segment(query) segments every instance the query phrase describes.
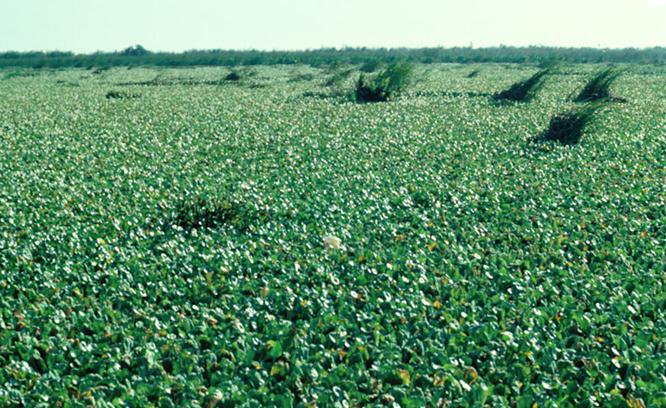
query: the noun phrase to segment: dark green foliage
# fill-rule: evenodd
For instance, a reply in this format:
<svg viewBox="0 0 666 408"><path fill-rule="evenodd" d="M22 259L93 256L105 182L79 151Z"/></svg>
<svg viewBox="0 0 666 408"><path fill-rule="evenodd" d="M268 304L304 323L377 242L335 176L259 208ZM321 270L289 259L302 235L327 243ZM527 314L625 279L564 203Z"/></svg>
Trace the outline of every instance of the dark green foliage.
<svg viewBox="0 0 666 408"><path fill-rule="evenodd" d="M215 229L239 220L242 215L242 211L238 205L233 205L230 201L200 197L196 197L187 201L181 202L177 207L173 216L172 223L186 230L199 229Z"/></svg>
<svg viewBox="0 0 666 408"><path fill-rule="evenodd" d="M225 77L225 81L230 81L232 82L239 81L242 79L240 74L236 71L232 71Z"/></svg>
<svg viewBox="0 0 666 408"><path fill-rule="evenodd" d="M356 84L355 95L357 102L380 102L389 100L403 90L409 80L413 70L412 66L407 63L394 63L375 76L371 77L361 74Z"/></svg>
<svg viewBox="0 0 666 408"><path fill-rule="evenodd" d="M545 77L551 72L551 68L547 68L539 71L527 79L516 83L507 89L495 94L493 98L497 101L527 102L533 99L538 91L542 88L545 82Z"/></svg>
<svg viewBox="0 0 666 408"><path fill-rule="evenodd" d="M543 141L556 141L565 145L571 145L578 144L581 140L584 129L590 123L594 117L595 113L601 109L603 105L596 103L592 103L568 112L555 115L551 120L548 127L537 140Z"/></svg>
<svg viewBox="0 0 666 408"><path fill-rule="evenodd" d="M376 72L381 66L381 62L377 60L371 60L363 63L359 68L360 71L365 73L369 73Z"/></svg>
<svg viewBox="0 0 666 408"><path fill-rule="evenodd" d="M588 82L575 99L576 102L585 102L605 100L613 100L617 98L611 98L610 89L613 82L622 74L621 70L615 67L610 67L603 70L598 73Z"/></svg>
<svg viewBox="0 0 666 408"><path fill-rule="evenodd" d="M375 71L378 66L400 60L423 63L538 63L556 61L575 63L634 63L657 64L666 62L666 48L605 50L590 48L518 47L471 48L424 48L414 49L400 48L388 49L384 48L374 49L363 48L325 49L302 51L267 51L197 50L180 53L151 52L138 45L119 52L99 53L84 55L67 52L10 52L0 53L0 67L22 67L43 68L101 66L233 66L295 64L307 64L314 67L329 66L337 64L364 64L363 70Z"/></svg>
<svg viewBox="0 0 666 408"><path fill-rule="evenodd" d="M105 96L106 98L107 99L131 99L140 98L142 94L125 91L120 91L114 90L107 92Z"/></svg>
<svg viewBox="0 0 666 408"><path fill-rule="evenodd" d="M138 57L149 55L152 53L143 47L144 46L139 45L135 45L127 48L121 51L119 54L123 56Z"/></svg>

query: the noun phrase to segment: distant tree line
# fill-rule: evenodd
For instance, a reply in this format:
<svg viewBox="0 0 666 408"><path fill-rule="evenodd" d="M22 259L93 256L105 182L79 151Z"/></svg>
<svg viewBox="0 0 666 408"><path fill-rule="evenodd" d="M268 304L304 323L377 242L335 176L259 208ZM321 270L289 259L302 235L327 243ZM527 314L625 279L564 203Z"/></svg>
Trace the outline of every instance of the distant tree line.
<svg viewBox="0 0 666 408"><path fill-rule="evenodd" d="M234 66L253 65L306 64L314 66L326 66L335 64L390 63L398 61L406 61L424 63L537 63L556 62L587 63L624 63L663 64L666 60L666 48L658 47L643 49L628 48L622 49L564 48L535 46L529 47L515 47L505 46L486 48L459 47L455 48L348 48L340 49L328 48L300 51L275 51L193 50L180 53L152 52L139 45L116 52L99 52L91 54L77 54L70 52L8 52L0 53L0 67L51 68L82 68L124 66L158 66L169 67L192 66Z"/></svg>

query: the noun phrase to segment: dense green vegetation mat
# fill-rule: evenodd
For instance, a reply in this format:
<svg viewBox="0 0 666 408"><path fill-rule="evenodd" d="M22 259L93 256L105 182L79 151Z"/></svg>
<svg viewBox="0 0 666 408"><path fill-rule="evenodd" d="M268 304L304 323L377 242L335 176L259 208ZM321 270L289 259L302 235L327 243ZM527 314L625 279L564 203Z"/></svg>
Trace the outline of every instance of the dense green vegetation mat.
<svg viewBox="0 0 666 408"><path fill-rule="evenodd" d="M612 91L627 100L600 110L576 146L533 141L555 115L575 106L570 99L600 67L574 65L558 67L532 102L497 105L490 96L538 71L537 67L513 65L417 65L415 82L398 98L386 103L356 104L348 100L358 74L299 66L243 68L232 82L225 68L38 71L0 70L0 406L392 406L666 407L666 88L664 67L628 65Z"/></svg>

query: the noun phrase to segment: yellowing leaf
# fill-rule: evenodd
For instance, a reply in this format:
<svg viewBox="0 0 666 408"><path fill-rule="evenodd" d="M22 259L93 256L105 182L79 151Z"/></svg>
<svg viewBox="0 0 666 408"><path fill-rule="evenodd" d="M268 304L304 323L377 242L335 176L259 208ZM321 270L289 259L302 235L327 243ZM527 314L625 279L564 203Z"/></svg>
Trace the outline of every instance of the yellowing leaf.
<svg viewBox="0 0 666 408"><path fill-rule="evenodd" d="M284 366L281 364L276 364L272 366L270 373L271 376L274 376L282 374L284 370Z"/></svg>
<svg viewBox="0 0 666 408"><path fill-rule="evenodd" d="M474 383L478 378L479 376L477 370L473 367L468 367L466 371L465 372L465 380L470 383Z"/></svg>
<svg viewBox="0 0 666 408"><path fill-rule="evenodd" d="M638 399L632 396L633 395L628 395L626 398L627 406L630 408L646 408L646 406L642 399Z"/></svg>
<svg viewBox="0 0 666 408"><path fill-rule="evenodd" d="M411 383L411 377L409 371L402 369L397 369L398 375L402 381L404 385L410 385Z"/></svg>

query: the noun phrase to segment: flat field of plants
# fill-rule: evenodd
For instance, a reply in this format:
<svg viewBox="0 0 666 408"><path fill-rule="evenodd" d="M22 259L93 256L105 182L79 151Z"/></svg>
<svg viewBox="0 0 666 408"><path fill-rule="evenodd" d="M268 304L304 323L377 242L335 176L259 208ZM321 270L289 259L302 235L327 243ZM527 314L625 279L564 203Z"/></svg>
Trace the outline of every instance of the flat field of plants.
<svg viewBox="0 0 666 408"><path fill-rule="evenodd" d="M0 70L0 406L53 407L97 406L396 407L666 407L666 67L645 65L624 66L611 88L615 98L597 109L574 144L540 139L555 116L576 109L575 96L603 66L564 64L534 77L540 88L527 102L499 102L491 96L540 71L535 65L416 65L406 89L386 102L358 103L352 100L359 67L260 66L249 68L10 70Z"/></svg>

